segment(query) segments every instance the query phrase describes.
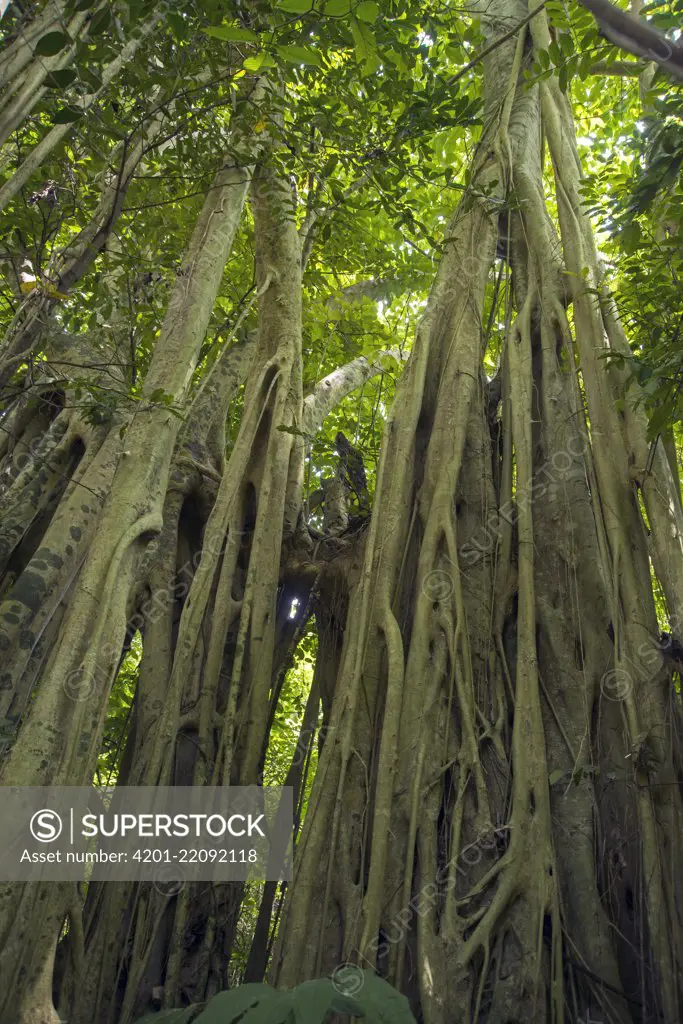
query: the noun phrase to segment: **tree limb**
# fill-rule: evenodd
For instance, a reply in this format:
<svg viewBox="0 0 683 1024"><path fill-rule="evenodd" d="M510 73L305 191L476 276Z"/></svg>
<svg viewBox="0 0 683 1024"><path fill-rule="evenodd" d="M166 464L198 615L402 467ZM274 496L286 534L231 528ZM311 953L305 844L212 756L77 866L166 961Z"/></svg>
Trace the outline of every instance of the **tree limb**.
<svg viewBox="0 0 683 1024"><path fill-rule="evenodd" d="M315 435L328 415L344 398L367 380L385 370L380 361L383 356L390 355L402 362L404 358L396 349L380 354L372 364L364 355L338 368L317 383L313 392L304 399L303 432L309 435Z"/></svg>
<svg viewBox="0 0 683 1024"><path fill-rule="evenodd" d="M604 61L598 61L590 67L590 74L600 76L637 77L641 75L648 65L639 61L635 62L631 61L616 61L612 62Z"/></svg>
<svg viewBox="0 0 683 1024"><path fill-rule="evenodd" d="M677 80L683 81L683 48L668 38L650 23L635 17L631 14L616 7L608 0L579 0L579 3L593 14L601 32L609 41L627 52L644 59L655 62Z"/></svg>

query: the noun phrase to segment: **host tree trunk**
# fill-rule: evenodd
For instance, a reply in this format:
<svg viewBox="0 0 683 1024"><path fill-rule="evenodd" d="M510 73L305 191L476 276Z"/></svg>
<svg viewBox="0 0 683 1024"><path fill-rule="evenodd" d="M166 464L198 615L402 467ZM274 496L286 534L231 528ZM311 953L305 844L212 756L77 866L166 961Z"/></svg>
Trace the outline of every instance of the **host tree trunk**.
<svg viewBox="0 0 683 1024"><path fill-rule="evenodd" d="M683 518L677 472L663 443L652 447L639 395L607 353L629 353L628 341L603 275L581 191L581 172L571 102L555 77L533 77L534 60L552 44L547 14L522 0L493 0L479 6L484 42L482 127L411 350L387 413L370 517L356 514L341 476L323 479L324 526L312 528L306 467L311 445L343 398L383 371L383 361L356 357L310 383L303 287L315 233L326 221L312 203L302 219L285 165L289 93L257 74L238 80L225 150L187 244L139 392L100 422L78 409L67 367L79 363L91 387L127 386L126 368L116 367L117 333L65 335L45 290L24 300L3 344L0 373L11 386L1 422L11 440L0 447L0 682L2 785L88 785L96 772L116 673L139 630L143 651L117 779L119 785L245 785L260 784L288 670L306 629L317 635L315 670L287 783L306 813L287 892L270 882L261 888L244 979L290 987L350 963L375 970L406 995L419 1024L672 1023L683 1017L681 702L661 649L655 596L661 595L674 641L683 643ZM230 960L247 902L243 884L190 885L169 894L150 884L92 883L85 896L74 885L0 885L1 1024L130 1024L149 1009L200 1003L231 984ZM84 276L105 247L142 160L174 111L171 94L122 151L89 227L77 238L54 279L68 290ZM229 340L206 368L206 334L239 232L253 240L255 281ZM38 72L17 39L0 69L16 84L4 125L10 134L41 96L23 94ZM0 194L9 204L35 169L28 157ZM310 799L305 788L316 735L319 755ZM49 3L40 17L48 27L63 9ZM129 48L148 46L155 18ZM257 331L238 331L253 306ZM371 186L363 177L345 195Z"/></svg>

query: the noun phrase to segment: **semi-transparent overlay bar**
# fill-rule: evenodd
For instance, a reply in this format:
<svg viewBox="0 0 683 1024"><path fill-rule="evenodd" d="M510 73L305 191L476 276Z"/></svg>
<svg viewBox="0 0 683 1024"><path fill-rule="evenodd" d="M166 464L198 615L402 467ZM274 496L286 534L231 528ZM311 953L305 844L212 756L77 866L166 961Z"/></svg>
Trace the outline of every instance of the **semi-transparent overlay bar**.
<svg viewBox="0 0 683 1024"><path fill-rule="evenodd" d="M169 894L191 881L291 880L291 853L293 818L292 788L281 787L51 787L0 787L0 881L150 881Z"/></svg>

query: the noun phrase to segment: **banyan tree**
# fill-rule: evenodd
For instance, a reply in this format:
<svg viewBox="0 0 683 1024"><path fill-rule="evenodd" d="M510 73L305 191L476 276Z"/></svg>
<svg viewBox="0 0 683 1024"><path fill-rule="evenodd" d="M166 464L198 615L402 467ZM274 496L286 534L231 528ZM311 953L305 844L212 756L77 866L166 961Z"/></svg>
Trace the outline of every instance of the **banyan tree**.
<svg viewBox="0 0 683 1024"><path fill-rule="evenodd" d="M292 881L158 886L142 882L0 882L0 1020L5 1024L130 1024L145 1014L187 1007L188 1022L216 993L263 980L281 991L355 967L389 982L419 1024L673 1024L683 1018L682 825L683 528L678 443L681 138L673 4L625 12L608 4L479 0L471 6L410 0L123 2L13 2L1 5L0 195L3 338L0 344L0 772L2 786L292 786L295 811Z"/></svg>

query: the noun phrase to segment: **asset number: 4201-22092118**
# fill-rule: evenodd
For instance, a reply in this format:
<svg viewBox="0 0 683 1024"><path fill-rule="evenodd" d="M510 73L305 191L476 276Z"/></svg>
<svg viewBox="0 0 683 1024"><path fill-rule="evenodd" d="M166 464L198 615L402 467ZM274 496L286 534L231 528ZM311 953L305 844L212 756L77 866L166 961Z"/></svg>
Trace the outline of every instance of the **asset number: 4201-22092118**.
<svg viewBox="0 0 683 1024"><path fill-rule="evenodd" d="M255 863L257 859L257 851L253 849L247 850L241 849L237 850L225 848L219 849L184 849L174 852L163 849L154 849L136 850L132 856L133 860L142 863L209 863Z"/></svg>

